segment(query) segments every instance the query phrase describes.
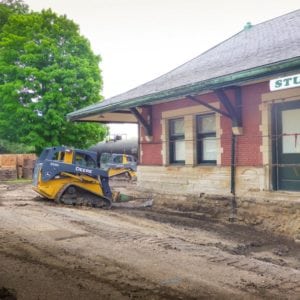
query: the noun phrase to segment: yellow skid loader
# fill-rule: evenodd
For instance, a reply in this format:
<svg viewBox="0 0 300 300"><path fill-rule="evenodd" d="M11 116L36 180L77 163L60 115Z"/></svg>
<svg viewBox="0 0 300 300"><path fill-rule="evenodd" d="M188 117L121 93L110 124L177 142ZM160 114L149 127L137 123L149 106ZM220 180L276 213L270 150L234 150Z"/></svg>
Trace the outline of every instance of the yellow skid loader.
<svg viewBox="0 0 300 300"><path fill-rule="evenodd" d="M105 171L97 167L97 153L92 151L73 149L62 146L58 147L52 147L44 149L36 163L34 170L33 181L33 189L38 193L44 197L55 200L56 202L74 205L84 205L96 207L109 208L112 206L112 202L118 200L117 197L120 197L120 193L113 193L110 188L109 183L109 178L115 176L126 173L131 178L136 176L135 171L129 168L118 168ZM142 207L152 205L152 200L147 199Z"/></svg>

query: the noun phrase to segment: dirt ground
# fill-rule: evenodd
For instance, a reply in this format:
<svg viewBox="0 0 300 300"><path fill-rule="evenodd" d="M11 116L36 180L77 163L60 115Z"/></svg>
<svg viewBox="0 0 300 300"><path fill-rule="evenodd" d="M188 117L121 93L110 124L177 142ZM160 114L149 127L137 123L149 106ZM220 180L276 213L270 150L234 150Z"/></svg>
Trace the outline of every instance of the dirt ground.
<svg viewBox="0 0 300 300"><path fill-rule="evenodd" d="M153 208L135 209L119 209L104 210L92 208L77 208L55 204L37 197L29 184L0 184L0 299L169 299L300 299L300 246L291 240L262 231L252 226L230 223L221 223L207 217L199 211L187 212L159 208L154 204Z"/></svg>

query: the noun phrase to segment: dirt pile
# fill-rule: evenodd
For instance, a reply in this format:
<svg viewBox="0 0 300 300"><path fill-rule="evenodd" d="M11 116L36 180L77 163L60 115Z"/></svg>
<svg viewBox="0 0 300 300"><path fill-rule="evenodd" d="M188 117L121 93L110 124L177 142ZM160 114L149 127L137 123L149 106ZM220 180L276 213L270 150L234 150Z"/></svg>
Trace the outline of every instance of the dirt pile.
<svg viewBox="0 0 300 300"><path fill-rule="evenodd" d="M293 200L287 199L273 200L262 198L236 198L237 206L235 221L236 223L254 226L262 230L266 230L277 234L286 236L294 239L295 241L300 242L300 199L294 199ZM159 194L154 194L155 204L157 208L165 208L195 214L197 213L204 216L209 219L216 220L227 223L231 215L231 197L222 197L215 195L207 195L203 194L198 197L187 195L176 196Z"/></svg>

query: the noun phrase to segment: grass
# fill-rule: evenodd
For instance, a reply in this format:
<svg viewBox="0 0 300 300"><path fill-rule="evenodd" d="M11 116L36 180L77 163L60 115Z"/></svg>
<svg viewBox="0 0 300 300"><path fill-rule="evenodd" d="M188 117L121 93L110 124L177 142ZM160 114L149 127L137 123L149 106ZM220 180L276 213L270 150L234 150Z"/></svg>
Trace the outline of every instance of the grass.
<svg viewBox="0 0 300 300"><path fill-rule="evenodd" d="M18 184L27 183L31 183L32 181L32 179L16 179L14 180L4 180L0 181L0 184Z"/></svg>

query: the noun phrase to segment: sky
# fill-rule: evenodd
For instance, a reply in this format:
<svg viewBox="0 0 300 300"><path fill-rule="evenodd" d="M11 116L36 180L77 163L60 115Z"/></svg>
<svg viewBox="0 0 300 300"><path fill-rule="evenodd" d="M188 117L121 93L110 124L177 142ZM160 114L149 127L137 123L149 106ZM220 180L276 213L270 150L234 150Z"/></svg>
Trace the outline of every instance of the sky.
<svg viewBox="0 0 300 300"><path fill-rule="evenodd" d="M99 54L102 59L100 65L104 85L101 93L106 99L124 92L155 78L179 66L242 30L246 23L250 22L254 25L300 8L300 0L252 0L248 1L232 0L115 0L24 0L33 11L50 8L59 15L65 15L79 25L81 34L88 39L95 54ZM129 137L136 134L136 128L128 125L113 125L110 133L127 133Z"/></svg>

